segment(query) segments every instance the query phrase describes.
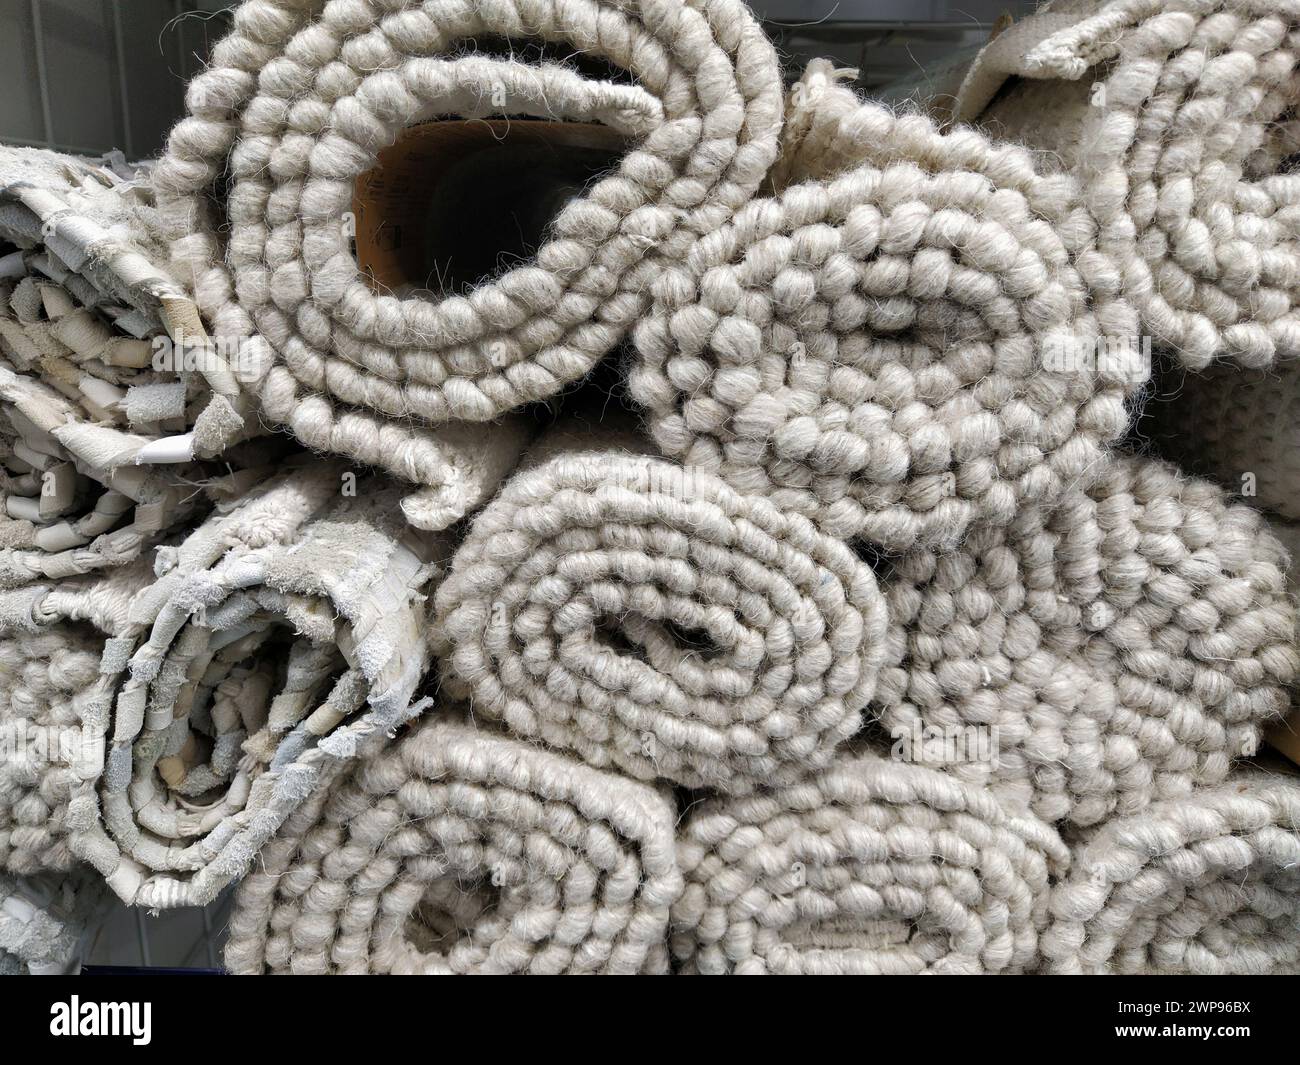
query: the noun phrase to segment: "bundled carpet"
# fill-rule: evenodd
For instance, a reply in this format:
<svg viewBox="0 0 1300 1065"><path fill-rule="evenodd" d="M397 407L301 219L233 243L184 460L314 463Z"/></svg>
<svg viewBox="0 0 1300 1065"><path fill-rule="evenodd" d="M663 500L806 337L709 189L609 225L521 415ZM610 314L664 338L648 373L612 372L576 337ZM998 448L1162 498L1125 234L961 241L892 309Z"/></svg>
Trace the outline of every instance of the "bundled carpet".
<svg viewBox="0 0 1300 1065"><path fill-rule="evenodd" d="M652 255L675 257L728 218L757 188L774 158L781 117L781 85L775 54L747 7L738 0L582 0L557 6L521 0L489 5L426 4L407 0L249 0L234 12L234 32L214 48L211 64L188 88L189 116L176 127L153 176L178 263L196 278L196 300L218 336L251 338L243 390L313 449L340 453L424 485L441 482L443 437L431 427L456 419L481 423L529 401L548 398L583 375L616 344L643 310ZM438 116L482 117L490 114L599 121L635 138L616 168L563 210L534 259L472 289L434 301L379 295L360 274L340 218L352 211L353 183L407 124ZM493 38L510 38L512 54L532 46L573 51L616 68L620 81L593 80L560 63L501 60L473 51ZM239 383L215 374L213 385L237 408Z"/></svg>
<svg viewBox="0 0 1300 1065"><path fill-rule="evenodd" d="M1295 235L1300 186L1288 167L1296 149L1294 114L1300 95L1300 5L1288 0L1078 0L1053 4L1003 33L975 61L958 95L955 118L979 122L995 134L1032 145L1079 179L1099 230L1099 245L1122 269L1124 294L1141 312L1144 333L1171 347L1187 365L1200 369L1220 355L1257 368L1300 353L1300 314L1295 306L1300 279L1300 246Z"/></svg>
<svg viewBox="0 0 1300 1065"><path fill-rule="evenodd" d="M0 874L0 975L75 975L79 966L83 942L105 895L101 885L80 870L72 875L13 878Z"/></svg>
<svg viewBox="0 0 1300 1065"><path fill-rule="evenodd" d="M258 849L337 764L348 760L423 708L411 698L429 660L423 592L449 548L444 537L408 528L398 505L403 489L375 475L356 479L341 463L317 462L291 469L211 519L177 546L160 551L157 579L131 602L128 630L105 649L99 686L82 716L105 752L103 776L80 787L69 807L73 852L96 867L123 901L153 908L204 904L247 869Z"/></svg>
<svg viewBox="0 0 1300 1065"><path fill-rule="evenodd" d="M1039 935L1046 922L1050 877L1065 872L1069 854L1054 831L1028 816L1013 816L986 792L921 766L857 754L842 756L832 768L795 785L748 797L708 799L689 811L679 836L678 857L687 885L673 912L672 951L686 973L806 974L1018 973L1036 959Z"/></svg>
<svg viewBox="0 0 1300 1065"><path fill-rule="evenodd" d="M1075 849L1070 876L1053 889L1051 926L1041 940L1048 973L1243 975L1300 973L1300 778L1243 769L1219 787L1198 790L1181 799L1159 803L1141 814L1105 824Z"/></svg>
<svg viewBox="0 0 1300 1065"><path fill-rule="evenodd" d="M100 665L106 642L127 630L130 599L152 579L148 568L139 561L105 575L65 579L55 585L42 585L0 593L0 871L29 876L44 871L67 872L74 863L68 839L68 803L75 790L87 781L96 779L103 769L103 746L82 725L100 679Z"/></svg>
<svg viewBox="0 0 1300 1065"><path fill-rule="evenodd" d="M668 969L667 928L669 909L682 887L674 856L672 803L651 788L465 724L441 711L421 721L398 743L339 777L330 789L296 811L239 890L224 959L232 973L664 973Z"/></svg>
<svg viewBox="0 0 1300 1065"><path fill-rule="evenodd" d="M1205 481L1185 479L1167 463L1121 457L1088 492L1072 491L1055 510L1025 509L1007 529L979 529L955 552L916 550L900 558L883 582L889 603L890 635L873 709L903 757L945 764L947 772L1027 803L1045 820L1091 824L1222 782L1233 759L1257 753L1262 729L1288 707L1287 685L1297 676L1296 609L1285 582L1286 555L1256 510L1228 503L1222 491Z"/></svg>
<svg viewBox="0 0 1300 1065"><path fill-rule="evenodd" d="M597 768L614 767L634 777L735 792L791 779L827 765L836 746L855 732L875 683L885 626L884 602L870 569L845 544L821 534L804 517L784 513L763 499L740 496L712 474L636 453L639 443L576 426L554 430L473 524L435 598L435 645L449 693L469 700L475 715L503 722L517 735L574 751Z"/></svg>
<svg viewBox="0 0 1300 1065"><path fill-rule="evenodd" d="M655 441L667 456L716 472L736 488L813 519L832 536L859 536L894 550L922 543L953 546L973 523L1007 524L1023 504L1050 500L1091 471L1128 424L1124 399L1147 375L1132 313L1099 294L1116 281L1113 265L1086 251L1087 233L1075 232L1083 218L1072 181L1040 177L1028 152L964 130L944 135L923 115L902 116L857 97L816 64L793 91L775 197L756 199L653 279L653 307L633 333L637 355L629 377L632 396L647 409Z"/></svg>

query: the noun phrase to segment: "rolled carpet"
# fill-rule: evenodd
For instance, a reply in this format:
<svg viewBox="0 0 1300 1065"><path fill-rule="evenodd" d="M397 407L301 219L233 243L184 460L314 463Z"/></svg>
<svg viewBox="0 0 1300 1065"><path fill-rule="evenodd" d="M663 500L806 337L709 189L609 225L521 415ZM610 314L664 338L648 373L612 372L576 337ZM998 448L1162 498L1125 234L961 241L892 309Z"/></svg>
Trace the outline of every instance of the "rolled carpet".
<svg viewBox="0 0 1300 1065"><path fill-rule="evenodd" d="M984 791L928 768L891 761L871 753L842 755L831 768L796 784L753 796L709 799L690 809L679 835L678 860L687 885L672 913L672 950L684 973L799 974L1019 973L1037 959L1038 939L1048 917L1049 879L1068 868L1069 852L1053 830L1029 816L1013 815Z"/></svg>
<svg viewBox="0 0 1300 1065"><path fill-rule="evenodd" d="M576 752L597 768L614 767L636 778L734 792L789 780L827 765L836 746L855 732L873 688L885 625L884 603L870 569L845 544L819 533L807 519L734 492L714 475L637 453L642 442L575 427L554 429L473 523L435 597L434 643L448 693L467 700L478 717L503 722L516 735Z"/></svg>
<svg viewBox="0 0 1300 1065"><path fill-rule="evenodd" d="M964 130L945 135L924 115L902 115L859 98L815 66L794 89L774 197L755 199L653 279L653 306L633 332L636 353L629 378L631 396L645 408L656 444L671 458L715 472L738 490L811 518L833 536L863 538L895 551L921 543L954 546L974 523L1007 524L1023 504L1050 500L1090 473L1128 424L1125 400L1149 372L1133 317L1120 302L1098 296L1114 278L1113 265L1086 251L1075 185L1040 176L1029 153Z"/></svg>
<svg viewBox="0 0 1300 1065"><path fill-rule="evenodd" d="M959 92L954 114L959 121L977 121L997 136L1023 142L1078 178L1099 231L1099 245L1121 268L1123 293L1141 312L1143 331L1174 351L1185 364L1199 370L1220 356L1257 368L1300 353L1300 315L1296 307L1300 252L1295 233L1300 187L1289 165L1295 150L1294 109L1299 98L1300 6L1291 0L1078 0L1051 4L1002 33L977 57Z"/></svg>
<svg viewBox="0 0 1300 1065"><path fill-rule="evenodd" d="M1041 940L1047 973L1238 975L1294 974L1300 971L1300 827L1300 782L1293 775L1243 769L1219 787L1199 789L1179 800L1160 803L1137 815L1105 824L1076 846L1070 875L1052 889L1052 923Z"/></svg>
<svg viewBox="0 0 1300 1065"><path fill-rule="evenodd" d="M69 846L68 805L73 792L86 781L96 779L103 769L103 747L83 726L83 717L100 680L100 663L107 641L127 630L129 601L153 577L146 565L139 561L103 575L64 579L56 585L0 593L0 871L28 877L45 871L66 873L75 863Z"/></svg>
<svg viewBox="0 0 1300 1065"><path fill-rule="evenodd" d="M449 547L444 537L410 529L399 507L404 489L376 475L357 477L338 462L294 466L212 518L176 546L159 552L158 578L131 601L128 630L104 649L100 682L81 716L105 755L102 776L79 787L69 806L73 852L94 866L123 901L152 908L204 904L245 871L262 844L332 771L423 708L412 696L428 662L425 591Z"/></svg>
<svg viewBox="0 0 1300 1065"><path fill-rule="evenodd" d="M673 832L676 814L671 802L651 788L466 724L441 710L416 724L401 741L353 768L292 815L238 892L225 953L226 967L235 974L278 973L591 973L622 974L667 972L667 916L683 885L675 863Z"/></svg>
<svg viewBox="0 0 1300 1065"><path fill-rule="evenodd" d="M248 372L241 384L268 418L288 426L311 448L343 454L423 484L440 464L435 426L455 419L484 422L529 401L549 398L580 377L621 339L643 309L652 256L677 257L741 206L757 188L774 158L781 116L781 86L775 53L741 0L582 0L557 6L525 0L481 6L399 0L248 0L234 12L234 27L188 90L189 115L174 130L152 177L180 267L196 277L195 297L217 336L250 338ZM598 121L634 140L616 168L563 209L535 258L469 290L428 300L378 295L359 272L340 219L352 210L353 185L406 125L436 116L483 117L489 114ZM499 60L483 50L492 38L509 38L512 56L535 47L609 64L616 80L593 78L557 61ZM232 382L217 374L213 386L230 391Z"/></svg>
<svg viewBox="0 0 1300 1065"><path fill-rule="evenodd" d="M894 742L896 755L932 765L1029 806L1043 819L1086 825L1135 813L1153 801L1178 799L1224 781L1234 760L1256 754L1263 729L1286 711L1289 685L1297 675L1296 608L1285 581L1286 554L1257 511L1230 502L1219 488L1156 460L1117 457L1092 489L1071 492L1055 510L1028 508L1008 528L978 530L952 553L918 549L903 556L881 580L889 603L890 630L885 661L871 711Z"/></svg>

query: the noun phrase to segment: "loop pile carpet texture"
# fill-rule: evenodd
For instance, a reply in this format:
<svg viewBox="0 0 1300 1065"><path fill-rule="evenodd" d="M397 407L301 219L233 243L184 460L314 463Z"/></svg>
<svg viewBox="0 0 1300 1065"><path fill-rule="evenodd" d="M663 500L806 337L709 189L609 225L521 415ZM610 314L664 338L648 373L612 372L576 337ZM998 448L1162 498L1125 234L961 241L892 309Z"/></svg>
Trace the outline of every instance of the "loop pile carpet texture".
<svg viewBox="0 0 1300 1065"><path fill-rule="evenodd" d="M443 708L398 743L339 778L329 790L295 812L240 888L226 952L226 964L233 973L666 973L668 914L683 885L674 855L673 804L650 787L575 763L559 755L459 723Z"/></svg>
<svg viewBox="0 0 1300 1065"><path fill-rule="evenodd" d="M27 876L46 871L68 873L75 861L69 844L68 803L76 790L102 773L104 762L102 744L85 728L85 718L100 680L100 665L106 641L127 630L130 599L152 578L146 566L141 561L110 573L0 593L0 871Z"/></svg>
<svg viewBox="0 0 1300 1065"><path fill-rule="evenodd" d="M783 513L762 498L738 495L712 474L611 446L610 435L575 426L543 439L532 461L475 520L436 595L434 643L449 694L469 699L477 717L502 721L514 734L573 751L598 768L615 767L634 777L735 792L787 781L827 765L836 746L857 731L874 685L885 628L884 601L870 569L843 544L818 532L804 517Z"/></svg>
<svg viewBox="0 0 1300 1065"><path fill-rule="evenodd" d="M890 636L873 709L903 756L949 764L947 771L1025 803L1047 820L1089 824L1135 812L1156 799L1175 799L1224 780L1234 760L1258 753L1263 729L1287 710L1289 686L1300 672L1295 602L1285 580L1286 555L1257 511L1229 502L1220 489L1153 459L1117 458L1092 489L1072 492L1055 510L1026 509L1009 528L976 531L954 552L915 550L897 560L882 581L889 602ZM981 758L976 739L992 744L997 758Z"/></svg>
<svg viewBox="0 0 1300 1065"><path fill-rule="evenodd" d="M741 0L245 0L197 78L163 157L144 174L40 151L0 148L0 971L69 965L79 902L6 877L77 877L147 910L205 904L240 879L225 958L237 973L820 973L1291 972L1300 970L1300 778L1241 767L1284 714L1300 663L1287 545L1300 548L1295 144L1300 0L1069 0L1001 31L965 72L952 124L861 99L828 61L815 61L786 93L776 52ZM565 187L535 161L489 185L572 195L523 259L504 249L455 194L441 204L471 236L493 275L431 292L414 276L388 290L359 263L354 197L409 125L484 118L548 151L595 122L621 140L607 173ZM1144 425L1176 465L1118 450L1165 349L1176 363ZM461 249L436 246L430 273Z"/></svg>
<svg viewBox="0 0 1300 1065"><path fill-rule="evenodd" d="M529 401L549 398L583 375L620 340L643 310L652 257L680 257L697 238L722 224L755 191L775 156L783 92L775 54L750 12L739 0L542 3L525 0L483 5L381 0L249 0L235 11L233 33L214 48L210 65L188 88L189 117L176 126L153 177L179 269L194 277L196 300L218 336L245 338L242 374L213 374L213 386L236 411L252 396L267 417L290 428L309 448L340 453L420 484L441 485L446 461L437 424L491 420ZM359 272L340 219L352 209L353 184L406 124L431 116L481 116L492 112L602 121L641 135L616 168L563 210L534 259L472 289L433 301L378 295ZM555 64L486 63L475 40L495 37L580 52L636 79L636 88L584 77Z"/></svg>
<svg viewBox="0 0 1300 1065"><path fill-rule="evenodd" d="M791 93L790 137L778 172L786 182L774 198L757 198L653 279L653 307L634 332L636 357L629 379L632 396L646 408L656 444L667 456L716 472L739 490L805 515L836 537L859 537L898 551L919 543L954 546L974 523L1008 524L1021 506L1053 500L1092 470L1128 424L1124 399L1147 376L1132 317L1109 305L1101 319L1080 270L1095 274L1094 290L1114 279L1114 268L1091 255L1071 255L1082 238L1068 230L1080 220L1075 186L1039 175L1029 152L991 142L968 130L946 135L922 115L903 116L859 99L816 67ZM1103 337L1129 340L1103 351Z"/></svg>
<svg viewBox="0 0 1300 1065"><path fill-rule="evenodd" d="M1300 95L1300 5L1290 0L1077 0L1051 4L999 35L974 62L957 97L953 115L960 121L977 121L994 136L1032 146L1079 180L1099 231L1099 246L1121 269L1123 293L1141 313L1143 331L1172 349L1186 365L1201 369L1220 356L1257 368L1300 353L1300 247L1296 235L1300 185L1289 167L1296 148L1294 114Z"/></svg>
<svg viewBox="0 0 1300 1065"><path fill-rule="evenodd" d="M72 975L77 973L84 941L102 904L104 893L102 885L82 873L72 875L16 878L0 875L0 975Z"/></svg>
<svg viewBox="0 0 1300 1065"><path fill-rule="evenodd" d="M1070 875L1052 890L1052 924L1041 940L1047 971L1058 973L1237 975L1296 974L1300 969L1300 778L1243 769L1220 787L1198 790L1180 799L1156 804L1142 814L1103 825L1076 849Z"/></svg>
<svg viewBox="0 0 1300 1065"><path fill-rule="evenodd" d="M888 761L874 755L845 755L832 767L798 784L747 797L709 799L688 810L679 835L678 856L687 885L673 912L673 952L685 973L800 974L1018 973L1036 961L1038 941L1048 917L1049 879L1068 867L1069 853L1054 831L1031 817L1011 814L988 793L928 768Z"/></svg>

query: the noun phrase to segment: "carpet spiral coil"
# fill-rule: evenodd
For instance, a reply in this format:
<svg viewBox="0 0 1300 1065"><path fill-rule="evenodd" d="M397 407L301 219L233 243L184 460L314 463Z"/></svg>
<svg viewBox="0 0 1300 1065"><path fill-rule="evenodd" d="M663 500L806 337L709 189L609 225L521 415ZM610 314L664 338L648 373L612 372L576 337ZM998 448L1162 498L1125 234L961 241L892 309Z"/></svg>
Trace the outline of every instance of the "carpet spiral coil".
<svg viewBox="0 0 1300 1065"><path fill-rule="evenodd" d="M448 719L445 708L374 759L360 764L289 818L284 830L266 850L259 867L241 886L226 952L226 965L234 973L666 973L668 913L683 886L674 855L672 804L650 787L584 766L550 752Z"/></svg>
<svg viewBox="0 0 1300 1065"><path fill-rule="evenodd" d="M798 784L747 797L710 799L689 810L678 842L686 889L673 911L673 953L687 974L872 974L1022 972L1037 959L1038 938L1047 922L1050 878L1068 867L1069 852L1051 827L1003 808L987 792L925 767L892 762L873 755L846 755L825 771Z"/></svg>
<svg viewBox="0 0 1300 1065"><path fill-rule="evenodd" d="M651 256L680 256L691 243L726 220L756 189L774 158L781 114L781 84L773 49L740 0L544 3L528 0L472 5L397 0L251 0L236 10L234 30L188 89L189 117L177 125L153 177L179 268L194 277L196 299L216 335L249 338L241 373L212 373L213 386L234 412L252 395L263 413L316 450L338 452L422 485L439 482L441 439L431 425L491 420L529 401L549 398L584 374L618 342L642 310ZM601 120L635 136L616 169L563 209L535 258L471 289L435 300L379 295L361 277L339 219L352 210L352 185L405 125L428 116L494 114ZM557 64L494 61L473 51L475 39L495 37L579 50L631 78L633 85L587 78Z"/></svg>
<svg viewBox="0 0 1300 1065"><path fill-rule="evenodd" d="M709 473L612 447L608 436L560 429L475 520L435 597L435 643L448 693L469 700L477 716L503 722L514 734L573 751L598 768L615 767L632 776L733 792L789 780L827 765L836 746L855 732L875 682L885 625L884 603L869 567L798 515L783 514L763 499L742 497Z"/></svg>

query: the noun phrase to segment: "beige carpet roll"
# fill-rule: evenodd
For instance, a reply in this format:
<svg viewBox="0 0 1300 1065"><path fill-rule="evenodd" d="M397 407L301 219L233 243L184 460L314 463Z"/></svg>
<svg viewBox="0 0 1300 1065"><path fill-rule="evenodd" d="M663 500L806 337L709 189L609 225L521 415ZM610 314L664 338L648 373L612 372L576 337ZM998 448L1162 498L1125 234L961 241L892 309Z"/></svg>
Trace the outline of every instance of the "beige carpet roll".
<svg viewBox="0 0 1300 1065"><path fill-rule="evenodd" d="M1041 940L1046 972L1145 975L1259 975L1300 973L1300 780L1293 775L1242 769L1219 787L1201 789L1179 799L1160 803L1140 814L1106 823L1075 847L1070 875L1052 890L1052 924Z"/></svg>
<svg viewBox="0 0 1300 1065"><path fill-rule="evenodd" d="M355 766L324 792L294 813L239 889L224 958L231 973L557 974L586 973L625 974L667 972L667 916L683 885L675 863L673 830L676 814L671 802L652 788L464 723L440 707L387 750Z"/></svg>
<svg viewBox="0 0 1300 1065"><path fill-rule="evenodd" d="M715 472L737 489L813 519L833 536L863 538L897 551L919 543L954 546L974 523L1007 524L1022 505L1051 500L1091 472L1128 423L1125 400L1149 372L1133 315L1120 303L1098 295L1118 280L1113 266L1089 251L1074 183L1041 175L1028 151L996 144L968 129L943 134L926 116L902 115L854 96L821 62L792 91L782 158L774 172L775 196L755 199L654 279L651 313L635 329L630 393L646 409L656 444L671 458Z"/></svg>
<svg viewBox="0 0 1300 1065"><path fill-rule="evenodd" d="M44 872L65 873L75 864L69 844L68 805L73 793L86 782L97 779L105 764L102 744L84 722L100 681L100 664L107 644L128 629L130 601L153 577L143 560L112 571L14 591L0 591L0 871L29 876Z"/></svg>
<svg viewBox="0 0 1300 1065"><path fill-rule="evenodd" d="M900 756L928 764L1032 806L1041 818L1085 825L1135 813L1155 800L1175 800L1224 781L1234 760L1257 754L1263 729L1284 714L1300 663L1296 642L1296 608L1285 581L1286 555L1257 511L1229 501L1219 488L1154 460L1130 457L1117 460L1090 490L1071 492L1054 511L1028 508L1006 530L980 530L954 552L916 550L900 558L881 579L889 601L890 631L886 658L872 710Z"/></svg>
<svg viewBox="0 0 1300 1065"><path fill-rule="evenodd" d="M81 714L104 754L103 775L82 785L73 797L68 815L74 853L96 867L123 901L152 908L204 904L247 870L260 847L335 767L377 743L425 705L413 696L429 661L426 594L451 546L445 537L410 529L400 507L405 488L376 475L356 475L340 462L296 465L217 514L179 544L159 551L158 578L132 599L127 630L105 648L99 685Z"/></svg>
<svg viewBox="0 0 1300 1065"><path fill-rule="evenodd" d="M1050 879L1068 868L1068 852L1054 831L1031 817L1011 814L987 792L925 767L903 764L871 754L845 754L829 769L798 784L747 797L709 799L689 809L679 834L678 857L687 886L673 913L673 953L685 973L872 975L928 973L1021 973L1036 960L1040 933L1046 924Z"/></svg>
<svg viewBox="0 0 1300 1065"><path fill-rule="evenodd" d="M762 498L741 496L712 474L621 448L607 432L557 429L475 520L436 595L435 648L448 692L468 701L476 717L502 722L516 735L575 752L597 768L611 767L637 778L733 792L790 780L827 765L837 745L855 732L874 684L885 627L884 602L869 568L845 544L821 534L800 515L784 513Z"/></svg>
<svg viewBox="0 0 1300 1065"><path fill-rule="evenodd" d="M153 177L180 269L194 274L197 300L215 336L248 338L245 374L212 374L213 385L237 408L241 391L313 449L340 453L420 484L441 484L442 443L433 427L452 421L487 422L526 402L553 397L616 345L643 310L652 257L674 257L725 220L753 194L774 158L781 115L781 85L775 54L747 7L738 0L582 0L557 6L528 0L468 5L391 0L369 5L346 0L249 0L234 11L234 28L187 91L189 116L176 127ZM562 210L535 257L471 288L426 299L378 294L359 272L342 219L353 210L354 183L407 125L438 117L481 118L489 115L598 122L626 135L631 143L615 168ZM558 59L528 60L533 50L609 64L612 80L591 76ZM500 59L488 49L491 38L510 38L512 59Z"/></svg>
<svg viewBox="0 0 1300 1065"><path fill-rule="evenodd" d="M1220 356L1257 369L1300 354L1300 315L1296 307L1300 260L1296 231L1300 183L1290 170L1297 143L1293 112L1300 95L1300 5L1290 0L1075 0L1051 4L998 36L973 64L958 95L955 118L979 123L992 134L1038 148L1045 162L1077 177L1099 230L1099 245L1121 268L1123 293L1141 312L1142 330L1198 370Z"/></svg>

